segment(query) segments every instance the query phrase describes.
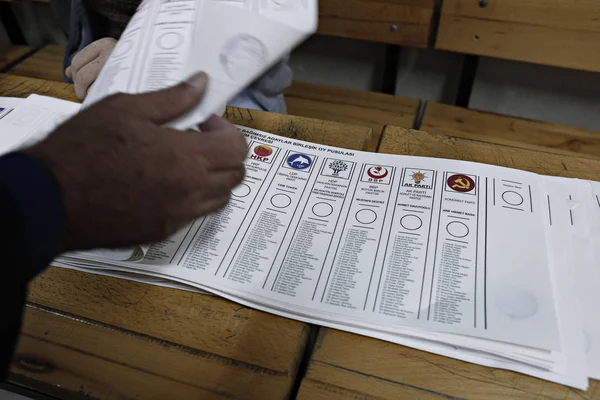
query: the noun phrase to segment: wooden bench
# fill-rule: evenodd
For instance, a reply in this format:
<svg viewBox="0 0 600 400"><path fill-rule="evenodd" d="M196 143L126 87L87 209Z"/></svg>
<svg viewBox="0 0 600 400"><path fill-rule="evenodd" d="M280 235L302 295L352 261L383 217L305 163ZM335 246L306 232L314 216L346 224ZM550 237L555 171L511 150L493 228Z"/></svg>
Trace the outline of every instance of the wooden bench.
<svg viewBox="0 0 600 400"><path fill-rule="evenodd" d="M600 158L600 132L540 122L531 121L461 108L428 101L420 128L427 131L502 144L595 158ZM419 100L377 93L295 81L286 93L288 114L368 127L372 129L373 133L368 150L376 151L385 124L409 128L413 127L419 107ZM50 44L11 69L8 73L37 78L62 81L62 61L64 49L60 46Z"/></svg>
<svg viewBox="0 0 600 400"><path fill-rule="evenodd" d="M600 159L600 132L561 125L534 121L488 113L428 101L419 129L430 132L444 134L457 137L556 153L584 157Z"/></svg>
<svg viewBox="0 0 600 400"><path fill-rule="evenodd" d="M591 71L600 71L600 53L598 49L600 45L600 2L593 0L460 0L444 0L436 45L438 49L535 63ZM479 4L488 4L484 8Z"/></svg>
<svg viewBox="0 0 600 400"><path fill-rule="evenodd" d="M590 381L590 387L587 393L513 372L480 366L382 341L327 328L321 328L307 372L299 391L298 400L337 400L458 399L487 399L491 400L510 399L534 400L538 399L569 400L581 399L600 400L600 381ZM433 134L396 127L386 127L380 147L378 152L428 157L437 157L487 163L541 173L567 177L600 180L600 161L542 152Z"/></svg>
<svg viewBox="0 0 600 400"><path fill-rule="evenodd" d="M286 100L289 114L339 122L356 125L369 127L373 130L372 140L368 150L375 152L384 126L388 124L411 128L415 121L419 106L418 100L377 93L302 82L295 82L286 93Z"/></svg>
<svg viewBox="0 0 600 400"><path fill-rule="evenodd" d="M3 70L27 55L31 50L31 49L26 46L8 45L0 45L0 71L4 71Z"/></svg>
<svg viewBox="0 0 600 400"><path fill-rule="evenodd" d="M59 45L48 45L38 51L34 54L23 61L16 65L8 71L10 74L48 80L55 81L63 81L63 65L64 47Z"/></svg>
<svg viewBox="0 0 600 400"><path fill-rule="evenodd" d="M431 31L432 18L434 13L435 0L319 0L319 33L328 35L386 43L419 47L427 47Z"/></svg>

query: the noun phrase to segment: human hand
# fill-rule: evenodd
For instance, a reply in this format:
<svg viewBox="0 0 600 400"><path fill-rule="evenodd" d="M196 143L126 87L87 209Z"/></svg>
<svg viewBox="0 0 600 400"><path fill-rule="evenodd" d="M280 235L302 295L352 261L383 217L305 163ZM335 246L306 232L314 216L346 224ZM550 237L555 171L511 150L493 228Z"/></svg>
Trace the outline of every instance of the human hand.
<svg viewBox="0 0 600 400"><path fill-rule="evenodd" d="M243 163L247 152L247 145L243 135L233 125L219 117L214 116L200 126L202 132L183 132L161 126L189 111L201 100L207 85L206 74L199 74L176 86L152 93L133 95L120 94L111 96L86 109L56 129L48 138L25 151L47 166L61 187L66 216L65 250L122 247L165 239L195 218L223 207L230 199L231 190L242 181L245 171Z"/></svg>
<svg viewBox="0 0 600 400"><path fill-rule="evenodd" d="M102 68L116 45L117 41L112 38L102 38L88 45L74 56L70 66L66 69L65 73L67 77L73 80L76 94L81 100L85 99L87 92L98 76Z"/></svg>

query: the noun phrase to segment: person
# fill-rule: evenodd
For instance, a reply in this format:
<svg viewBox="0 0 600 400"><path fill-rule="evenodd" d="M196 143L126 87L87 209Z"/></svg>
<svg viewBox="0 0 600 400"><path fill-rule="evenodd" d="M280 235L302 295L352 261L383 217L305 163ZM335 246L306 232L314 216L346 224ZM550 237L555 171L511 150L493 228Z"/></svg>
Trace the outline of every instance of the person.
<svg viewBox="0 0 600 400"><path fill-rule="evenodd" d="M2 307L0 322L0 382L5 378L19 331L28 282L44 269L60 252L98 248L116 248L163 240L195 218L213 212L229 202L231 190L244 179L247 146L244 136L232 124L214 115L200 126L201 132L185 132L167 128L164 124L188 112L200 102L207 85L207 75L200 72L181 84L160 91L136 95L118 94L109 97L84 110L60 126L43 141L31 147L0 157L0 206L2 238L0 249L3 259L0 283L0 303Z"/></svg>
<svg viewBox="0 0 600 400"><path fill-rule="evenodd" d="M63 62L66 82L74 83L77 96L83 100L102 67L107 60L130 19L138 7L140 0L49 0L63 28L67 32L68 41ZM291 85L293 75L286 56L262 76L246 88L227 104L231 106L267 111L285 114L287 111L283 93Z"/></svg>

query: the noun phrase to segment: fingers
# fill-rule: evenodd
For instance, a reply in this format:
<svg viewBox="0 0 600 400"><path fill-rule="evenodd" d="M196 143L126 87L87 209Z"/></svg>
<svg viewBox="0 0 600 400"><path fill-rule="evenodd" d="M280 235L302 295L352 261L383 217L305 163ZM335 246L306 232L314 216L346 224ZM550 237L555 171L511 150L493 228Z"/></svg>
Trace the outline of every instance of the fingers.
<svg viewBox="0 0 600 400"><path fill-rule="evenodd" d="M205 190L203 190L198 199L194 200L194 212L198 215L202 215L213 212L227 204L231 197L231 191L242 182L245 175L244 167L225 171L212 173L207 179L205 183ZM210 193L210 198L206 199L206 193Z"/></svg>
<svg viewBox="0 0 600 400"><path fill-rule="evenodd" d="M94 42L87 46L73 57L72 63L65 71L66 76L75 82L75 90L78 97L82 100L86 97L88 89L95 80L104 64L107 60L115 45L116 41L111 38L104 38Z"/></svg>
<svg viewBox="0 0 600 400"><path fill-rule="evenodd" d="M104 50L106 46L103 44L106 43L105 39L100 39L90 44L76 54L73 58L71 63L70 70L71 76L76 76L78 71L84 66L91 62L99 56L102 50Z"/></svg>
<svg viewBox="0 0 600 400"><path fill-rule="evenodd" d="M245 169L242 165L238 167L226 170L216 171L211 172L206 179L205 184L206 190L210 193L211 197L218 197L229 196L232 190L243 181L245 174Z"/></svg>
<svg viewBox="0 0 600 400"><path fill-rule="evenodd" d="M233 125L224 119L216 115L213 115L203 123L199 125L200 130L204 132L208 132L223 129L228 129Z"/></svg>
<svg viewBox="0 0 600 400"><path fill-rule="evenodd" d="M98 75L104 64L105 60L99 57L89 63L78 70L73 80L74 80L75 86L74 84L76 94L81 100L85 99L85 98L90 87L95 81Z"/></svg>
<svg viewBox="0 0 600 400"><path fill-rule="evenodd" d="M241 167L247 155L248 148L243 134L234 128L215 131L190 134L187 138L189 142L189 148L192 153L202 157L206 162L207 170L211 171L228 169Z"/></svg>
<svg viewBox="0 0 600 400"><path fill-rule="evenodd" d="M204 145L209 148L212 144L211 141L213 140L221 142L222 146L228 147L232 154L230 155L233 160L240 159L245 159L247 153L248 147L245 137L235 126L223 118L214 115L201 125L200 128L203 133L199 137L208 142Z"/></svg>
<svg viewBox="0 0 600 400"><path fill-rule="evenodd" d="M161 90L149 93L134 95L123 96L121 101L126 104L120 104L119 106L138 116L160 125L170 122L192 110L201 100L207 88L208 82L208 76L202 72L192 76L186 81L174 86Z"/></svg>

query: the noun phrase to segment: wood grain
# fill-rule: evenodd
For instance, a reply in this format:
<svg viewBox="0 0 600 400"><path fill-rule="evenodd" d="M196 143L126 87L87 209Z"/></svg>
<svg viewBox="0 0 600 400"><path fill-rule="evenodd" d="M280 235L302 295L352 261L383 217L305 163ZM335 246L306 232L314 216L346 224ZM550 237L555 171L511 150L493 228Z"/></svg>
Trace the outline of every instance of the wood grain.
<svg viewBox="0 0 600 400"><path fill-rule="evenodd" d="M283 371L289 368L289 360L294 358L304 334L304 324L249 309L217 297L166 288L59 268L50 268L31 283L30 288L29 302L65 313L176 343L224 357L228 357L276 371Z"/></svg>
<svg viewBox="0 0 600 400"><path fill-rule="evenodd" d="M2 70L12 63L16 61L27 54L31 50L28 46L6 45L0 45L0 70Z"/></svg>
<svg viewBox="0 0 600 400"><path fill-rule="evenodd" d="M286 93L286 100L289 114L361 126L370 127L373 133L371 142L368 148L369 151L375 151L377 147L383 128L387 124L409 128L413 126L419 106L418 100L384 94L302 82L295 82Z"/></svg>
<svg viewBox="0 0 600 400"><path fill-rule="evenodd" d="M371 128L363 126L357 126L336 122L304 117L284 115L260 111L242 109L233 107L227 107L224 117L233 123L300 140L340 147L361 150L366 150L371 142Z"/></svg>
<svg viewBox="0 0 600 400"><path fill-rule="evenodd" d="M306 324L250 309L218 297L165 288L59 268L50 268L30 283L29 305L17 354L12 366L11 382L32 387L41 392L69 398L127 399L140 398L163 399L172 397L195 399L283 399L288 397L306 344L308 329ZM228 108L226 114L232 122L300 139L361 149L370 141L370 128L267 113ZM72 85L4 74L0 74L0 96L25 97L33 92L76 101Z"/></svg>
<svg viewBox="0 0 600 400"><path fill-rule="evenodd" d="M63 59L65 48L59 45L48 45L8 71L11 74L54 81L63 82Z"/></svg>
<svg viewBox="0 0 600 400"><path fill-rule="evenodd" d="M436 44L437 49L541 64L590 71L600 71L600 54L597 50L600 45L600 32L595 32L539 26L518 23L477 19L448 14L442 14Z"/></svg>
<svg viewBox="0 0 600 400"><path fill-rule="evenodd" d="M322 329L299 393L298 400L359 400L436 399L530 399L575 400L600 399L600 385L598 381L591 381L589 390L584 392L509 371L484 367L370 338L330 329ZM397 127L386 127L379 151L385 153L467 160L516 168L546 174L600 180L600 161L540 152L459 138L455 138Z"/></svg>
<svg viewBox="0 0 600 400"><path fill-rule="evenodd" d="M281 399L289 393L292 370L272 370L241 362L236 358L223 357L180 344L147 336L118 327L112 327L76 317L53 312L30 305L26 310L23 329L11 369L13 382L33 381L55 390L45 389L62 398L72 392L83 398L108 399L259 399Z"/></svg>
<svg viewBox="0 0 600 400"><path fill-rule="evenodd" d="M561 125L527 120L431 102L427 102L420 129L427 132L445 134L451 136L525 148L581 157L600 159L600 132Z"/></svg>
<svg viewBox="0 0 600 400"><path fill-rule="evenodd" d="M373 339L331 329L322 329L306 376L301 385L298 400L318 400L322 399L341 400L454 399L477 400L481 399L498 400L502 399L537 400L545 399L560 400L575 400L600 399L600 383L592 380L590 390L584 392L508 371L489 368Z"/></svg>
<svg viewBox="0 0 600 400"><path fill-rule="evenodd" d="M596 160L538 151L459 138L396 127L386 127L379 152L383 153L400 154L471 161L519 169L547 175L596 180L600 180L600 161Z"/></svg>
<svg viewBox="0 0 600 400"><path fill-rule="evenodd" d="M319 5L319 33L328 35L402 45L421 47L427 47L434 6L434 0L320 0Z"/></svg>
<svg viewBox="0 0 600 400"><path fill-rule="evenodd" d="M447 14L480 19L510 22L540 26L577 30L600 32L600 3L595 0L495 0L488 1L487 7L481 7L478 1L460 0L443 0L443 13Z"/></svg>
<svg viewBox="0 0 600 400"><path fill-rule="evenodd" d="M7 74L0 74L0 96L17 97L24 98L33 93L43 95L59 98L71 101L79 102L72 85L63 82L49 81Z"/></svg>

